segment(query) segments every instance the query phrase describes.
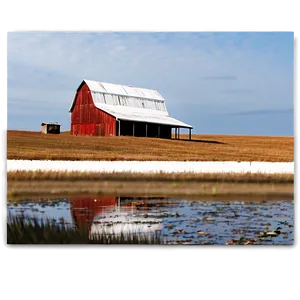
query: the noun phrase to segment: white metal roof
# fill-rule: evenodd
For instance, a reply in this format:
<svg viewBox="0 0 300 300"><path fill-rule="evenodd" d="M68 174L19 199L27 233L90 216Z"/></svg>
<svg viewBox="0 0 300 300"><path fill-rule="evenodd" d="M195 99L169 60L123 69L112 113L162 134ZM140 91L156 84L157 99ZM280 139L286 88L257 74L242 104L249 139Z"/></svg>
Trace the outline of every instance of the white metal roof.
<svg viewBox="0 0 300 300"><path fill-rule="evenodd" d="M115 84L100 82L89 80L84 80L84 81L88 86L91 91L107 94L117 95L129 97L144 98L160 100L164 101L164 99L160 94L158 91L143 88L139 88L130 86L119 85Z"/></svg>
<svg viewBox="0 0 300 300"><path fill-rule="evenodd" d="M96 107L121 120L126 120L142 122L155 123L181 127L191 128L193 127L176 119L169 116L165 103L165 101L158 91L146 89L100 82L88 80L83 80L88 86L91 92L92 98ZM70 109L71 112L75 103L76 97L76 93Z"/></svg>

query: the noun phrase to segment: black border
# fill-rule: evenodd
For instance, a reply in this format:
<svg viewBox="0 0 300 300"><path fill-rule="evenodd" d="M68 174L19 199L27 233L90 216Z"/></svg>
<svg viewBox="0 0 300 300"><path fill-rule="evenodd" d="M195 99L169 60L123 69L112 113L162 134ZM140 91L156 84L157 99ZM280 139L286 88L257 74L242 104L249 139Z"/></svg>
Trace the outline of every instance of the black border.
<svg viewBox="0 0 300 300"><path fill-rule="evenodd" d="M295 231L294 245L290 246L251 246L251 248L243 248L224 245L225 246L186 246L182 247L178 246L164 246L152 247L146 246L142 247L132 246L121 246L116 247L96 246L73 246L75 247L51 246L46 247L38 246L14 246L6 244L6 238L4 234L1 235L1 244L3 253L7 255L44 256L108 256L155 256L159 255L168 256L193 256L208 255L213 256L217 255L236 256L255 256L259 255L266 256L294 256L299 249L299 237L300 231L295 225L294 233ZM299 97L298 84L300 77L299 59L300 49L300 38L297 32L294 39L295 76L294 79L294 133L295 137L294 142L295 180L295 204L294 208L295 212L294 219L295 224L300 224L299 215L299 197L299 174L300 144L299 132L300 128L300 101ZM1 160L6 162L6 129L4 129L1 138ZM6 189L1 188L1 208L6 207ZM1 185L6 188L6 167L4 168L5 174L1 174ZM1 227L6 225L5 219L6 213L1 214ZM6 232L4 229L0 232Z"/></svg>

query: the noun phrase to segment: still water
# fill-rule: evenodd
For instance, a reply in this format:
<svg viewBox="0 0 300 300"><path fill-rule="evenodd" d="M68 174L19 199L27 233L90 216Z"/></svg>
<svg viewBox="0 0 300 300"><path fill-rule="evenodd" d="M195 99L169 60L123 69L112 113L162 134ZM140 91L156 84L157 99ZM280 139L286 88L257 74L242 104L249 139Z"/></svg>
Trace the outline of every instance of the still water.
<svg viewBox="0 0 300 300"><path fill-rule="evenodd" d="M83 226L87 226L91 235L104 232L116 235L131 232L149 234L160 233L165 244L265 244L289 245L294 243L294 200L240 201L231 201L219 199L209 200L192 200L161 198L135 198L108 196L84 197L75 197L35 201L27 200L7 202L7 212L9 216L15 216L28 220L33 218L50 220L64 226L79 228Z"/></svg>

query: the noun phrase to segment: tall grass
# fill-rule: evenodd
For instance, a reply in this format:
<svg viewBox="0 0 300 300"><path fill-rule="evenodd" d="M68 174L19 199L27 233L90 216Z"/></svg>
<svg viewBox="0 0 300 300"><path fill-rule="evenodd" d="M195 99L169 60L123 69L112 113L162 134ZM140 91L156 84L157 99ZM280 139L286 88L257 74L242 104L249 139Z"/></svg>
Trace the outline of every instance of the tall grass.
<svg viewBox="0 0 300 300"><path fill-rule="evenodd" d="M7 174L7 180L12 181L20 181L29 180L42 181L46 180L61 181L112 181L116 182L121 181L129 181L133 182L137 181L156 182L154 181L165 182L223 182L231 182L236 183L240 182L249 183L293 183L294 179L294 174L275 174L253 173L236 174L234 173L194 173L190 172L182 173L166 173L162 172L153 174L149 173L118 172L107 173L91 172L79 172L73 171L69 172L65 171L9 171Z"/></svg>
<svg viewBox="0 0 300 300"><path fill-rule="evenodd" d="M112 235L105 232L91 235L87 227L83 227L80 229L58 225L50 220L39 220L35 218L31 219L27 219L9 216L7 222L7 244L149 244L165 244L160 233L156 232L152 234L130 233L123 233L116 235Z"/></svg>

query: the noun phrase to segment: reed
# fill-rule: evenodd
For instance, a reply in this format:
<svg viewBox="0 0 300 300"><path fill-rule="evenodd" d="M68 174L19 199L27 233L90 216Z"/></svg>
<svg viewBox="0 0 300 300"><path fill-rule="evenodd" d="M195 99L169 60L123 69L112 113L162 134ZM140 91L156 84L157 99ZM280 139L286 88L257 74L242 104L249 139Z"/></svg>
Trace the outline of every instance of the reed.
<svg viewBox="0 0 300 300"><path fill-rule="evenodd" d="M50 220L27 219L9 216L7 220L7 244L148 244L165 244L159 232L152 234L144 234L132 232L133 233L124 233L112 235L105 232L91 235L86 227L79 229L64 226L56 223Z"/></svg>
<svg viewBox="0 0 300 300"><path fill-rule="evenodd" d="M38 182L47 180L56 181L91 181L134 182L179 182L220 182L243 183L294 183L294 174L276 174L254 173L245 173L241 174L233 173L188 173L190 172L182 173L144 173L122 172L103 173L95 172L79 172L73 171L69 172L65 171L11 171L7 173L7 181L20 181L33 180Z"/></svg>

